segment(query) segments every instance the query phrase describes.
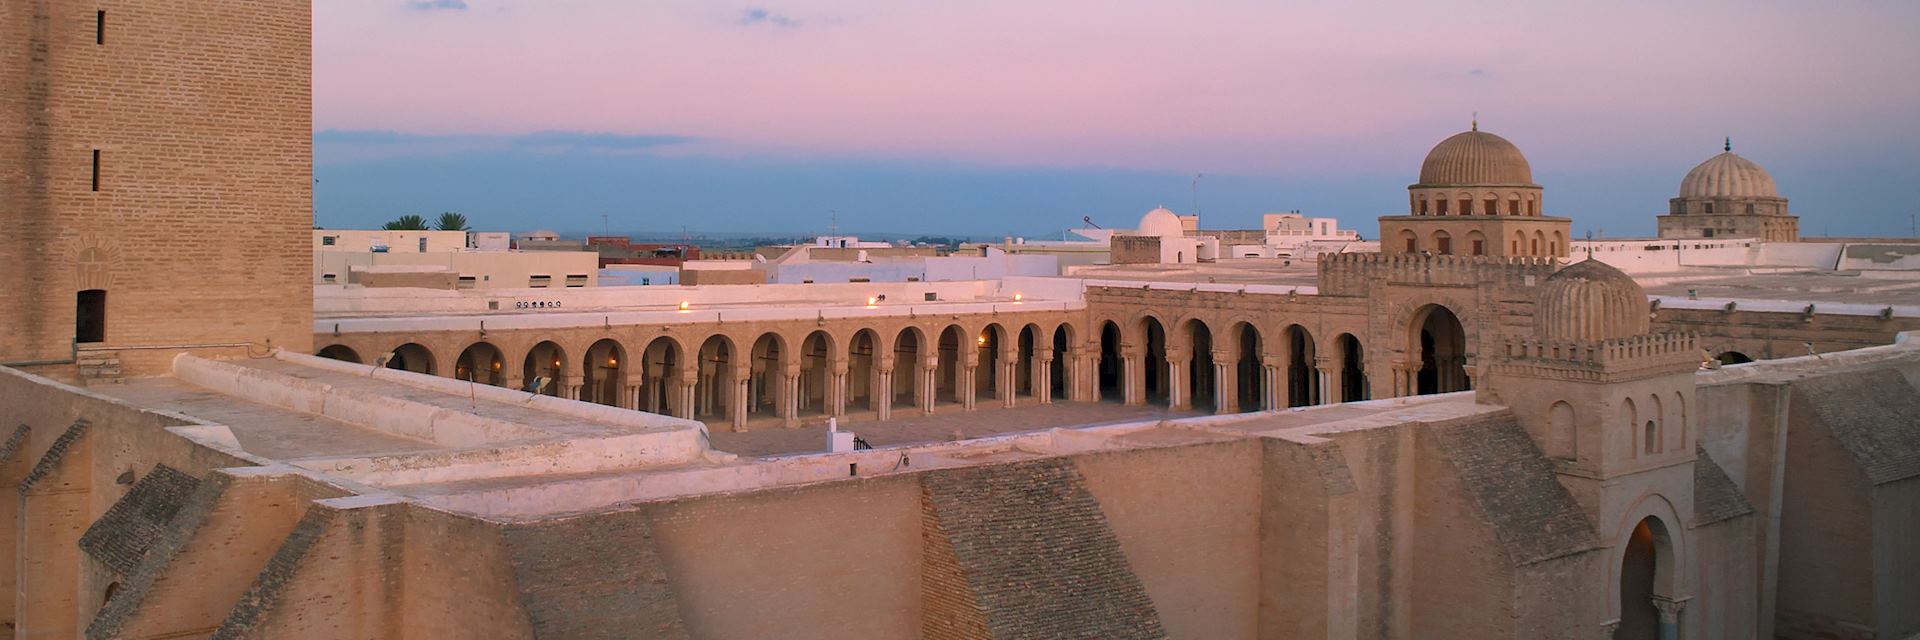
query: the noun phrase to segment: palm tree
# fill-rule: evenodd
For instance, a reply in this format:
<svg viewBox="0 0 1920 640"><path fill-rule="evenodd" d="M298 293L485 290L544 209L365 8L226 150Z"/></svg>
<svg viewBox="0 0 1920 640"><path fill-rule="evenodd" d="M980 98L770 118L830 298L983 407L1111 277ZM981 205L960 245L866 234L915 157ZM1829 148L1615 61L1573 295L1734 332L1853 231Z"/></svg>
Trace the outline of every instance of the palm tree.
<svg viewBox="0 0 1920 640"><path fill-rule="evenodd" d="M455 212L443 212L438 218L435 224L435 229L443 231L466 231L470 230L467 223L467 218L462 214Z"/></svg>
<svg viewBox="0 0 1920 640"><path fill-rule="evenodd" d="M429 228L425 220L422 216L413 214L407 214L387 223L383 227L384 230L428 230Z"/></svg>

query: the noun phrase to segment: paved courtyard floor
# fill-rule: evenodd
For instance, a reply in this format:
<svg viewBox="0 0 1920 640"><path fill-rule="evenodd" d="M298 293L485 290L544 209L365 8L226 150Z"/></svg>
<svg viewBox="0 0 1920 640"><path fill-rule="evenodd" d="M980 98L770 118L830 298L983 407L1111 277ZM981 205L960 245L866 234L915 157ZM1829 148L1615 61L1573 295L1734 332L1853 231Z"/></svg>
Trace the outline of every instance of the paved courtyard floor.
<svg viewBox="0 0 1920 640"><path fill-rule="evenodd" d="M932 414L898 418L882 422L866 421L843 423L841 429L855 433L874 447L953 440L1064 427L1088 426L1200 415L1193 411L1169 411L1165 406L1127 406L1116 403L1067 402L1044 405L1028 405L1011 408L980 408L973 411L944 407ZM744 456L764 457L819 452L825 450L827 429L824 425L784 428L770 424L763 426L750 424L747 432L712 432L711 437L713 448Z"/></svg>

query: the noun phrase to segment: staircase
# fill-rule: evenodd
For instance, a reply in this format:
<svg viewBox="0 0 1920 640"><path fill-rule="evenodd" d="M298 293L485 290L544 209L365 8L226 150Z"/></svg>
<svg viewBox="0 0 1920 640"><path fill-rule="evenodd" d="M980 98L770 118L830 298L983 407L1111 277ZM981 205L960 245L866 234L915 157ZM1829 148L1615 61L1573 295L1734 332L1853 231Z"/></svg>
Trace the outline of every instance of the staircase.
<svg viewBox="0 0 1920 640"><path fill-rule="evenodd" d="M83 352L75 359L80 381L85 387L99 384L118 384L123 381L121 363L116 352Z"/></svg>

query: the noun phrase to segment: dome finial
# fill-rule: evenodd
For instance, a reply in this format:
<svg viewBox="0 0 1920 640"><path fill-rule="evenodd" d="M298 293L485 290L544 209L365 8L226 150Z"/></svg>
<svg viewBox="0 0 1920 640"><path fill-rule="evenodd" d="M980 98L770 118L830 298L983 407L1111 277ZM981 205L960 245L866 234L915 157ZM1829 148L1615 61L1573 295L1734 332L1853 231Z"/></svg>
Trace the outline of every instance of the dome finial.
<svg viewBox="0 0 1920 640"><path fill-rule="evenodd" d="M1731 150L1730 136L1725 138L1723 149L1724 152L1730 152Z"/></svg>
<svg viewBox="0 0 1920 640"><path fill-rule="evenodd" d="M1474 111L1472 117L1471 126L1471 130L1477 132L1477 111Z"/></svg>

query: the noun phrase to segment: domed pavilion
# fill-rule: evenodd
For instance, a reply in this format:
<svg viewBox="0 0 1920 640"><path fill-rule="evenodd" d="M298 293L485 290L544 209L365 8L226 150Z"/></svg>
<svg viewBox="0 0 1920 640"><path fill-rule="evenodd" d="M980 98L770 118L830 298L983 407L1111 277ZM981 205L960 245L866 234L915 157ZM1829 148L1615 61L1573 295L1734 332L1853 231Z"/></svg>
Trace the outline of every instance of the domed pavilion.
<svg viewBox="0 0 1920 640"><path fill-rule="evenodd" d="M1679 239L1724 238L1756 238L1766 242L1796 242L1799 238L1797 217L1789 214L1786 199L1779 195L1773 178L1763 167L1732 152L1729 138L1723 145L1723 152L1697 165L1683 177L1677 197L1671 199L1669 213L1658 217L1659 237Z"/></svg>
<svg viewBox="0 0 1920 640"><path fill-rule="evenodd" d="M1380 218L1382 251L1391 254L1410 254L1567 257L1570 219L1543 215L1543 187L1533 182L1530 164L1517 146L1496 134L1479 130L1476 121L1471 130L1453 135L1434 146L1422 163L1418 182L1409 186L1409 212L1402 216L1387 216Z"/></svg>

